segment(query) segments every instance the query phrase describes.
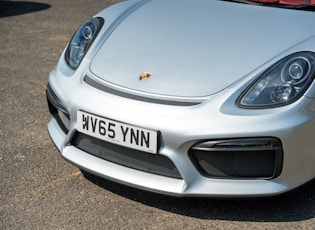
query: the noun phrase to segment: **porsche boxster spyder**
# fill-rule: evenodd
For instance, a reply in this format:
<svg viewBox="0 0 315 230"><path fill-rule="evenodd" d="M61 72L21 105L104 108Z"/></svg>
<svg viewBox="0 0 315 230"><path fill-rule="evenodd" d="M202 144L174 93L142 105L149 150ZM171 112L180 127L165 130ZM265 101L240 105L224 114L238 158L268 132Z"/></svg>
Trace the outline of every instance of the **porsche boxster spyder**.
<svg viewBox="0 0 315 230"><path fill-rule="evenodd" d="M57 65L51 72L46 92L51 119L48 125L49 134L63 158L85 171L116 182L149 191L176 196L215 197L250 197L273 196L289 191L313 179L315 175L315 11L315 1L285 0L258 0L254 1L240 0L127 0L111 6L101 11L80 26L63 52Z"/></svg>

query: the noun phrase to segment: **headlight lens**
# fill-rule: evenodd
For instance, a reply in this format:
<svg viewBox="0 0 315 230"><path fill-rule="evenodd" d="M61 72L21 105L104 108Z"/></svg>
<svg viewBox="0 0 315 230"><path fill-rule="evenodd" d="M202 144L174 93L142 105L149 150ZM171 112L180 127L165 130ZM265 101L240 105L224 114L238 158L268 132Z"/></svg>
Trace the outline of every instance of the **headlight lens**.
<svg viewBox="0 0 315 230"><path fill-rule="evenodd" d="M300 98L313 81L315 73L315 54L311 52L298 52L290 55L284 58L269 68L252 84L245 91L238 99L238 104L240 107L255 108L266 108L283 106L293 102Z"/></svg>
<svg viewBox="0 0 315 230"><path fill-rule="evenodd" d="M91 18L84 22L76 32L70 42L68 46L66 51L65 56L66 61L71 68L73 69L77 69L84 56L96 37L102 26L104 22L105 21L101 18L97 17L98 18Z"/></svg>

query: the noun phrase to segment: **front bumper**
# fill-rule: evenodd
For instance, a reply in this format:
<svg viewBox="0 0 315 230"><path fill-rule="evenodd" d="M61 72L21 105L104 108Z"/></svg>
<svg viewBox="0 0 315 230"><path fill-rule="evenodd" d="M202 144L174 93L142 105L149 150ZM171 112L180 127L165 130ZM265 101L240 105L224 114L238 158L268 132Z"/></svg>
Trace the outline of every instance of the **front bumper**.
<svg viewBox="0 0 315 230"><path fill-rule="evenodd" d="M315 174L313 164L315 157L312 151L314 143L312 139L314 111L314 101L306 98L283 109L277 109L257 111L243 110L235 107L229 100L233 101L238 95L231 91L227 91L204 102L193 106L179 106L150 103L122 97L94 88L82 81L68 78L62 82L56 76L55 70L51 74L47 96L53 117L48 125L49 134L63 157L68 161L82 169L91 173L110 180L146 190L175 196L228 197L256 197L277 195L290 190L312 179ZM158 154L170 160L178 171L179 176L166 176L160 173L153 173L148 170L140 170L121 163L88 153L77 146L73 141L77 134L77 119L76 115L78 110L82 110L128 123L160 131L162 140L160 150ZM249 176L235 177L220 177L204 175L192 160L189 152L196 143L205 142L210 140L261 139L259 138L271 137L281 141L281 157L277 156L275 174L269 177L262 178Z"/></svg>

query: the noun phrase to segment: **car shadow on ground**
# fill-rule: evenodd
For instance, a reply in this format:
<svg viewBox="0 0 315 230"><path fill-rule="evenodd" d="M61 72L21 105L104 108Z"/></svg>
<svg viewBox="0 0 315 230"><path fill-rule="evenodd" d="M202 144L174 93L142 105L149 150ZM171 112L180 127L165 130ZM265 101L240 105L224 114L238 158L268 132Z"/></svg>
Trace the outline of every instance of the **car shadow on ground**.
<svg viewBox="0 0 315 230"><path fill-rule="evenodd" d="M129 187L97 177L88 173L83 172L84 177L93 183L109 191L118 195L137 202L166 211L181 215L202 219L215 220L247 221L264 222L289 222L307 220L315 217L315 185L314 181L291 192L277 197L253 199L220 199L198 198L179 198L162 195L157 194L136 189Z"/></svg>
<svg viewBox="0 0 315 230"><path fill-rule="evenodd" d="M12 16L29 13L47 9L51 7L50 6L49 4L30 2L22 2L10 1L6 1L0 0L0 18L5 17Z"/></svg>

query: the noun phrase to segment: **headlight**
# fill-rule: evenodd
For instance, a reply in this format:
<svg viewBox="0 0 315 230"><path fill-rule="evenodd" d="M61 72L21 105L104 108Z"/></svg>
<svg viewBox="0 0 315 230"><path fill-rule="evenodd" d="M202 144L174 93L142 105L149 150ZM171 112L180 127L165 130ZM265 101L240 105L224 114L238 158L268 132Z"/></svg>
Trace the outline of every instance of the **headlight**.
<svg viewBox="0 0 315 230"><path fill-rule="evenodd" d="M269 68L252 84L242 93L237 102L240 107L251 108L266 108L283 106L298 100L308 88L314 79L315 71L315 54L311 52L298 52L290 55L284 58Z"/></svg>
<svg viewBox="0 0 315 230"><path fill-rule="evenodd" d="M72 69L76 69L79 65L87 51L93 42L95 38L100 30L104 22L105 21L101 18L91 18L84 22L76 32L72 38L69 44L65 53L65 57L66 61L68 64Z"/></svg>

